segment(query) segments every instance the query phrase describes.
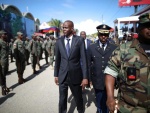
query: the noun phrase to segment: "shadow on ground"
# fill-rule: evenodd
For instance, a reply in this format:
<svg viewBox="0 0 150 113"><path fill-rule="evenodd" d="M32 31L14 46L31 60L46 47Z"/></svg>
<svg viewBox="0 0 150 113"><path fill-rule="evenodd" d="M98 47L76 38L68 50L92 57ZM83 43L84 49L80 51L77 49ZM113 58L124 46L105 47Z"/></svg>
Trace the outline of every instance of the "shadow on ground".
<svg viewBox="0 0 150 113"><path fill-rule="evenodd" d="M0 105L3 103L8 99L14 96L16 94L14 93L9 93L9 94L5 96L0 98Z"/></svg>
<svg viewBox="0 0 150 113"><path fill-rule="evenodd" d="M92 103L93 101L96 106L95 97L94 89L93 88L91 89L87 89L83 90L83 94L82 92L83 98L83 105L86 112L86 108L90 107L90 106ZM70 107L68 111L68 113L74 113L76 106L76 105L73 95L71 94L68 98L68 103L70 103Z"/></svg>

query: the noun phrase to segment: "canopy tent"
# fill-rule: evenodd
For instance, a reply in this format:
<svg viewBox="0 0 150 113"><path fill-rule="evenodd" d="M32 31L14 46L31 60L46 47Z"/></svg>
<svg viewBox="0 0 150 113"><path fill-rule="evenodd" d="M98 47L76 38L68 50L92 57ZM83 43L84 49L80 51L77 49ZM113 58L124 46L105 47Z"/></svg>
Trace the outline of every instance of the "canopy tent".
<svg viewBox="0 0 150 113"><path fill-rule="evenodd" d="M43 22L39 27L40 31L42 29L50 28L50 26L45 22Z"/></svg>
<svg viewBox="0 0 150 113"><path fill-rule="evenodd" d="M138 17L139 19L139 16L131 16L129 17L117 18L118 19L114 20L114 23L135 23L139 21Z"/></svg>
<svg viewBox="0 0 150 113"><path fill-rule="evenodd" d="M139 16L130 16L130 17L117 18L116 20L114 20L114 26L116 26L115 24L117 24L118 31L117 30L119 37L122 37L123 36L122 30L120 30L120 25L122 23L130 25L129 24L134 24L134 33L136 28L136 26L135 26L136 24L135 23L137 23L139 20L138 18L139 18ZM116 32L116 31L115 31ZM116 34L116 33L115 34Z"/></svg>
<svg viewBox="0 0 150 113"><path fill-rule="evenodd" d="M59 28L55 27L51 27L49 28L43 29L44 34L46 31L46 33L49 32L50 33L55 32L59 32L60 31Z"/></svg>

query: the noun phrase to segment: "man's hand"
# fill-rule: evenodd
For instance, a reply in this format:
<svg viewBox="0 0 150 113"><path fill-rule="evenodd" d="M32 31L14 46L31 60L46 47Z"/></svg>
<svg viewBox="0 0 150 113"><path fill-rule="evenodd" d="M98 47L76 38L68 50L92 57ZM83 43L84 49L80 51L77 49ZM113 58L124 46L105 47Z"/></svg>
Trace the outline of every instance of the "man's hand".
<svg viewBox="0 0 150 113"><path fill-rule="evenodd" d="M58 81L58 77L54 77L56 78L54 80L56 85L59 85Z"/></svg>
<svg viewBox="0 0 150 113"><path fill-rule="evenodd" d="M81 85L79 86L82 86L82 91L84 89L87 84L88 86L88 79L83 79Z"/></svg>
<svg viewBox="0 0 150 113"><path fill-rule="evenodd" d="M114 98L107 98L107 99L106 103L110 111L110 113L114 113L115 109L119 109L118 108L118 105L117 106L115 105L119 103L116 103ZM117 108L116 108L116 107L117 107Z"/></svg>

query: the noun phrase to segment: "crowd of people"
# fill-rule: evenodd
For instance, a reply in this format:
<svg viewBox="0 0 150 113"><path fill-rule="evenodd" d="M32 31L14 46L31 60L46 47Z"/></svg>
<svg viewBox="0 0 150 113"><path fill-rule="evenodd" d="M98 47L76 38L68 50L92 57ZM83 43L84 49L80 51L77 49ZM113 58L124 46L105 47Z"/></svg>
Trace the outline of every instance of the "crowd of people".
<svg viewBox="0 0 150 113"><path fill-rule="evenodd" d="M3 95L7 95L10 91L11 90L7 87L6 80L6 76L9 70L9 55L10 57L10 62L14 62L15 59L16 66L16 70L18 77L18 83L21 84L25 83L26 81L27 80L23 78L23 76L26 65L29 65L29 57L31 60L31 66L33 70L33 74L37 74L38 72L36 69L36 65L38 65L39 69L43 68L40 66L40 60L43 59L43 54L45 54L45 57L46 65L49 65L53 70L54 56L54 51L56 40L53 35L47 36L46 37L44 41L41 37L35 35L35 34L32 35L32 39L30 40L27 36L24 41L23 38L23 33L19 31L20 32L17 32L15 39L11 39L11 40L8 44L8 39L7 34L8 33L3 30L1 30L0 33L0 83L2 94ZM48 57L50 57L49 63L48 61Z"/></svg>
<svg viewBox="0 0 150 113"><path fill-rule="evenodd" d="M56 40L53 36L47 37L42 42L41 38L33 34L32 36L32 40L26 39L26 41L22 41L23 34L21 32L17 32L17 39L13 42L12 40L8 46L7 41L7 36L5 31L0 31L0 81L2 89L2 95L6 95L10 91L6 84L6 74L7 74L9 65L8 60L8 54L13 55L15 59L18 77L18 83L21 84L26 81L23 77L23 73L25 69L25 64L29 65L29 55L30 55L32 66L33 74L39 73L36 70L36 65L42 68L40 64L40 59L42 59L42 54L44 50L46 64L50 65L52 70L54 68L54 81L59 88L59 113L67 113L67 109L68 87L70 88L76 104L78 113L84 113L85 109L83 105L83 100L82 95L84 88L87 88L93 86L95 93L95 98L97 110L96 113L114 113L115 109L120 113L150 113L150 13L146 13L139 17L138 34L138 39L133 38L133 34L124 35L124 36L121 42L117 37L110 39L109 35L111 27L105 24L98 25L96 28L97 30L98 39L95 43L86 38L86 31L81 31L80 36L74 35L74 24L71 20L67 20L64 22L62 27L63 31L63 35ZM116 98L114 96L114 89L118 87L118 94ZM11 54L8 51L11 47L13 48ZM55 65L53 65L54 61L54 55L55 57ZM13 57L11 57L11 62L13 62ZM48 56L50 57L48 64Z"/></svg>

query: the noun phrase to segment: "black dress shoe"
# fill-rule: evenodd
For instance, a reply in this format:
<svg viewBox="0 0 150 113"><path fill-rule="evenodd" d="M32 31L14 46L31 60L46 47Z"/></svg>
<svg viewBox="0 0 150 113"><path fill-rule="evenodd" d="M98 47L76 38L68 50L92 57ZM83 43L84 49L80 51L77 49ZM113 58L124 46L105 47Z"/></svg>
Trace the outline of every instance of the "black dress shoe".
<svg viewBox="0 0 150 113"><path fill-rule="evenodd" d="M7 95L10 91L10 89L5 86L3 86L2 89L2 95Z"/></svg>

